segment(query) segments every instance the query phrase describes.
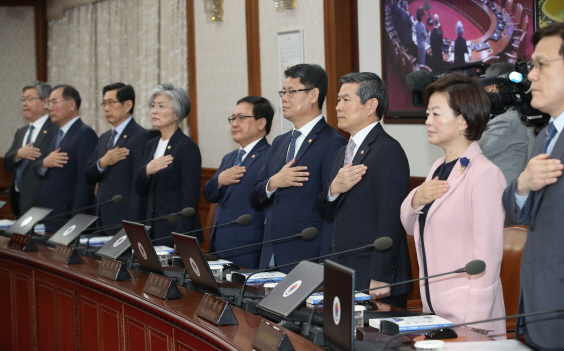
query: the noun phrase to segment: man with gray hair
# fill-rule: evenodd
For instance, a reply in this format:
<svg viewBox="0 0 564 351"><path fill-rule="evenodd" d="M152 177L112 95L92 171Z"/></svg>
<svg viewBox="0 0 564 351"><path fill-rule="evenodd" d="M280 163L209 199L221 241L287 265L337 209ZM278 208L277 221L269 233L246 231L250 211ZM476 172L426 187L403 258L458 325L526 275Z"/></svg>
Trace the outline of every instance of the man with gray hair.
<svg viewBox="0 0 564 351"><path fill-rule="evenodd" d="M440 31L439 18L438 14L434 14L433 23L434 27L430 35L430 44L431 48L432 56L430 67L435 75L442 73L443 61L443 55L442 51L443 43L443 33Z"/></svg>
<svg viewBox="0 0 564 351"><path fill-rule="evenodd" d="M17 130L11 147L4 157L4 168L6 172L13 173L13 177L10 192L10 201L12 210L15 216L19 217L38 203L38 197L42 181L34 172L31 164L44 153L49 142L54 133L58 128L51 120L48 114L47 103L52 89L50 85L42 82L36 81L22 89L23 95L21 99L23 112L25 118L29 124Z"/></svg>
<svg viewBox="0 0 564 351"><path fill-rule="evenodd" d="M333 222L332 243L332 252L339 252L364 246L381 237L392 237L393 245L389 250L382 252L376 250L335 257L336 261L355 270L355 289L359 290L378 287L411 279L412 275L406 235L400 219L400 209L402 202L408 194L410 172L407 157L400 144L384 131L380 123L387 105L387 88L379 76L370 72L349 73L340 79L341 87L338 97L337 111L338 127L351 135L348 144L340 149L333 163L330 180L319 196L318 203L323 218ZM413 288L413 284L403 284L392 288L386 288L370 291L371 296L391 305L406 308L408 294Z"/></svg>
<svg viewBox="0 0 564 351"><path fill-rule="evenodd" d="M454 66L457 67L465 64L466 62L465 54L469 53L468 52L468 48L466 40L463 36L464 30L463 25L461 21L457 21L456 28L457 38L454 45Z"/></svg>

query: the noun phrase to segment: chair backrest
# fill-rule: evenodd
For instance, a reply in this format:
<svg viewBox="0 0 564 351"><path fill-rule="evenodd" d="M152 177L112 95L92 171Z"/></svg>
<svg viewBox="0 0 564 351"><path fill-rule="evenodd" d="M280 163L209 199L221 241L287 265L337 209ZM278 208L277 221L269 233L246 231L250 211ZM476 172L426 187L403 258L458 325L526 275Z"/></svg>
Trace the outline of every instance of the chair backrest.
<svg viewBox="0 0 564 351"><path fill-rule="evenodd" d="M420 63L419 68L420 70L430 72L428 73L432 73L432 69L429 67L425 65L421 65Z"/></svg>
<svg viewBox="0 0 564 351"><path fill-rule="evenodd" d="M483 63L487 64L498 63L500 58L499 56L490 56L483 60Z"/></svg>
<svg viewBox="0 0 564 351"><path fill-rule="evenodd" d="M521 25L521 30L526 31L528 29L529 19L528 15L525 14L524 17L523 21Z"/></svg>
<svg viewBox="0 0 564 351"><path fill-rule="evenodd" d="M513 12L513 0L507 0L505 9L508 14L509 12L510 16Z"/></svg>
<svg viewBox="0 0 564 351"><path fill-rule="evenodd" d="M514 315L518 313L520 286L520 272L522 253L527 237L527 226L511 226L504 228L503 232L504 238L504 244L503 257L501 265L500 277L502 284L506 315ZM508 333L515 327L516 320L507 320Z"/></svg>
<svg viewBox="0 0 564 351"><path fill-rule="evenodd" d="M409 253L410 257L413 279L419 278L419 267L417 257L417 252L416 245L414 240L414 236L406 233ZM414 289L408 295L408 309L413 309L422 310L422 304L420 290L419 286L419 282L414 282Z"/></svg>
<svg viewBox="0 0 564 351"><path fill-rule="evenodd" d="M527 31L523 31L523 32L519 40L517 52L517 58L519 59L523 59L525 54L525 46L526 48L525 40L527 33Z"/></svg>
<svg viewBox="0 0 564 351"><path fill-rule="evenodd" d="M522 20L522 15L523 7L519 2L516 6L516 8L514 18L514 26L517 26L521 24Z"/></svg>
<svg viewBox="0 0 564 351"><path fill-rule="evenodd" d="M206 220L205 228L213 226L214 217L215 215L215 211L217 207L217 203L212 203L209 208ZM204 242L201 245L202 250L205 254L209 252L209 248L211 236L211 230L204 230L203 233L204 238Z"/></svg>

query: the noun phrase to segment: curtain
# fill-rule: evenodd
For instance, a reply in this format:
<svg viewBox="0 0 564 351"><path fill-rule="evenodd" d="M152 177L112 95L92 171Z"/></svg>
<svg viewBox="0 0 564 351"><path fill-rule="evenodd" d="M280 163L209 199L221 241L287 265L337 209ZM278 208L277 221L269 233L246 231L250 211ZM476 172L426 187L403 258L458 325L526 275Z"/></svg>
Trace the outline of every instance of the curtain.
<svg viewBox="0 0 564 351"><path fill-rule="evenodd" d="M159 83L170 83L188 89L186 11L186 0L107 0L67 9L61 19L49 22L48 63L48 74L49 82L54 85L64 83L72 85L80 92L82 99L80 114L84 122L101 134L111 127L105 120L101 106L103 86L116 82L123 82L134 87L136 94L134 116L137 122L146 128L152 128L148 100L150 93Z"/></svg>

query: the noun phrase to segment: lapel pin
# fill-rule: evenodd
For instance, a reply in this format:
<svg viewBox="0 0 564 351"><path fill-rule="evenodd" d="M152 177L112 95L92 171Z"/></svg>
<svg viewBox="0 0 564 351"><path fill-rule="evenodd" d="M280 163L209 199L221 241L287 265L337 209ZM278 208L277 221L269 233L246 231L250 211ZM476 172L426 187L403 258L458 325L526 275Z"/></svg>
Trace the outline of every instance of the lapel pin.
<svg viewBox="0 0 564 351"><path fill-rule="evenodd" d="M47 131L45 130L42 132L45 134L47 134Z"/></svg>
<svg viewBox="0 0 564 351"><path fill-rule="evenodd" d="M364 154L364 150L362 150L361 153L361 155Z"/></svg>
<svg viewBox="0 0 564 351"><path fill-rule="evenodd" d="M311 143L312 141L312 139L310 139L309 138L308 143Z"/></svg>
<svg viewBox="0 0 564 351"><path fill-rule="evenodd" d="M255 158L255 155L252 155L252 158Z"/></svg>
<svg viewBox="0 0 564 351"><path fill-rule="evenodd" d="M170 144L167 148L168 149L170 150L171 148Z"/></svg>
<svg viewBox="0 0 564 351"><path fill-rule="evenodd" d="M127 138L127 135L124 135L124 138Z"/></svg>

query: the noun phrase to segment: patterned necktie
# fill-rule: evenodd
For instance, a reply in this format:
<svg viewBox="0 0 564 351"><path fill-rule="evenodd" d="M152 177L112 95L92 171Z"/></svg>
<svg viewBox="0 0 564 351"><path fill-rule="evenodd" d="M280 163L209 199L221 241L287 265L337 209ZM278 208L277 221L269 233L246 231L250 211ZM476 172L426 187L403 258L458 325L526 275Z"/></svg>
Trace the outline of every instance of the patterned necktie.
<svg viewBox="0 0 564 351"><path fill-rule="evenodd" d="M557 132L557 130L554 126L553 122L551 122L546 129L546 136L543 151L543 153L547 153L548 147Z"/></svg>
<svg viewBox="0 0 564 351"><path fill-rule="evenodd" d="M112 128L110 137L108 142L107 149L109 150L114 148L115 142L115 137L117 133L117 131L116 130Z"/></svg>
<svg viewBox="0 0 564 351"><path fill-rule="evenodd" d="M343 167L351 163L353 158L354 152L356 145L353 139L351 137L346 147L344 162Z"/></svg>
<svg viewBox="0 0 564 351"><path fill-rule="evenodd" d="M61 130L60 129L58 133L57 140L55 150L58 149L62 139L64 135L64 132Z"/></svg>
<svg viewBox="0 0 564 351"><path fill-rule="evenodd" d="M27 165L28 164L28 160L22 160L19 164L16 170L16 186L18 190L21 190L22 179L23 171ZM29 133L26 139L25 145L27 145L31 142L32 136L33 131L35 127L32 124L29 129Z"/></svg>
<svg viewBox="0 0 564 351"><path fill-rule="evenodd" d="M234 161L233 166L236 166L241 165L243 156L247 152L243 149L240 149Z"/></svg>
<svg viewBox="0 0 564 351"><path fill-rule="evenodd" d="M302 134L300 131L296 130L294 130L292 134L289 148L286 160L286 163L290 162L294 157L295 156L296 142L297 138Z"/></svg>

